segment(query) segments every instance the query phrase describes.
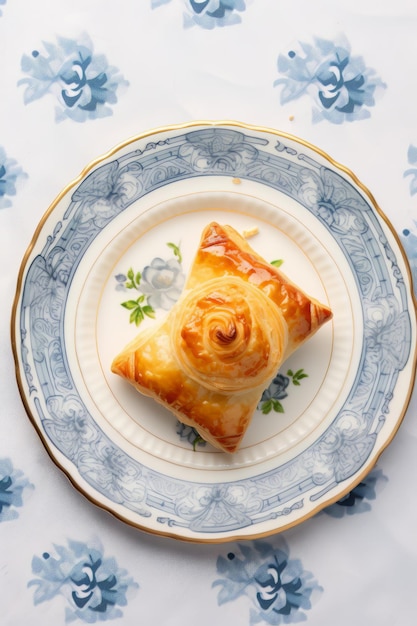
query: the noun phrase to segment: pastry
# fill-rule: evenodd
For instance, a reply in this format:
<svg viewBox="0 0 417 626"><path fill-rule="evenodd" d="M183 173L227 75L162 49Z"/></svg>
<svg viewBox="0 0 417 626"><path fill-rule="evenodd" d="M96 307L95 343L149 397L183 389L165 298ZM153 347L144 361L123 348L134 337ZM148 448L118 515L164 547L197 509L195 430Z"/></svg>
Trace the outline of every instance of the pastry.
<svg viewBox="0 0 417 626"><path fill-rule="evenodd" d="M125 378L143 394L150 396L167 408L183 423L195 428L201 437L220 450L231 453L237 451L264 390L275 376L284 360L333 316L329 307L308 296L275 267L263 260L233 228L212 222L205 228L182 295L163 321L142 332L117 355L111 366L113 372Z"/></svg>

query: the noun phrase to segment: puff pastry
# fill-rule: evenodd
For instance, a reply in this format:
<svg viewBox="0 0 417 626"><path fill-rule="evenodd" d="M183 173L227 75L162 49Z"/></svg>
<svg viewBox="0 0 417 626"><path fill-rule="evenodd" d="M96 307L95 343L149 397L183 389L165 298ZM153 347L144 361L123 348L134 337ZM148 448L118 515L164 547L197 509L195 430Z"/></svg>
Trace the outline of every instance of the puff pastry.
<svg viewBox="0 0 417 626"><path fill-rule="evenodd" d="M202 438L221 450L230 453L237 451L264 390L275 376L284 360L332 317L331 309L304 293L279 270L267 262L230 226L222 226L213 222L205 228L182 295L163 321L142 332L117 355L111 366L112 371L126 379L140 392L153 398L167 408L183 423L194 427Z"/></svg>

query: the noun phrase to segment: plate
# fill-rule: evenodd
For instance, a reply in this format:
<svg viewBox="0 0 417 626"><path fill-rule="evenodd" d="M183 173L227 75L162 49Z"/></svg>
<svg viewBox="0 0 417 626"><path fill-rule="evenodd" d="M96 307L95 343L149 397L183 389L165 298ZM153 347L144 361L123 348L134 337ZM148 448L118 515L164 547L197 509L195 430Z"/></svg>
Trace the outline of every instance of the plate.
<svg viewBox="0 0 417 626"><path fill-rule="evenodd" d="M51 457L85 496L124 521L143 530L192 541L215 542L263 536L294 526L345 495L368 473L400 427L414 384L416 356L416 320L409 269L398 240L373 198L353 174L318 149L288 134L233 122L198 122L151 131L122 144L87 167L59 196L45 214L22 263L13 313L12 336L18 383L26 409ZM334 318L284 364L269 388L265 390L239 452L232 456L214 449L162 408L110 372L110 361L133 336L164 316L180 294L204 227L213 220L252 235L249 242L269 262L282 265L282 270L303 289L332 308Z"/></svg>

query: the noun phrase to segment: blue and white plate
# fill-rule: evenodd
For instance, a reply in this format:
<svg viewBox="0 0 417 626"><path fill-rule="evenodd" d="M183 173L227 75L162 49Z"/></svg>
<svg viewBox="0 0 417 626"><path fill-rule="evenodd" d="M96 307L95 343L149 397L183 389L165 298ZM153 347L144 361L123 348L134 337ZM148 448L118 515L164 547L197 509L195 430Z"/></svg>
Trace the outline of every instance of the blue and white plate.
<svg viewBox="0 0 417 626"><path fill-rule="evenodd" d="M192 124L155 130L124 143L86 169L55 201L45 215L22 264L13 317L13 343L21 395L30 416L52 458L86 497L130 524L152 532L189 540L211 542L266 535L295 525L346 494L369 472L402 423L414 381L416 354L416 321L409 269L395 235L369 193L351 173L317 149L293 137L275 131L229 122ZM172 415L110 372L110 362L130 338L165 315L179 296L204 227L212 220L231 225L250 236L250 244L268 261L282 265L282 270L297 284L332 308L334 318L288 360L263 396L240 451L235 455L223 454L203 442L192 429L181 426Z"/></svg>

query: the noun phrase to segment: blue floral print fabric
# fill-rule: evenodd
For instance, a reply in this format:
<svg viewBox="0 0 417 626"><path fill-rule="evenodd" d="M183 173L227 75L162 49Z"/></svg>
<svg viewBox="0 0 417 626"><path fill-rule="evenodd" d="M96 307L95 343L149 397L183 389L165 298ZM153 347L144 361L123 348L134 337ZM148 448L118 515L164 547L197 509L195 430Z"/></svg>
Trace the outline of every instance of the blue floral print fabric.
<svg viewBox="0 0 417 626"><path fill-rule="evenodd" d="M217 560L217 572L221 577L213 582L213 587L219 587L218 596L219 605L236 600L241 597L247 597L249 624L266 623L273 626L304 621L307 617L306 613L323 590L310 572L306 571L299 559L290 558L289 548L282 536L276 545L268 541L255 541L248 543L239 543L225 555L219 556Z"/></svg>
<svg viewBox="0 0 417 626"><path fill-rule="evenodd" d="M400 234L400 238L409 262L414 286L414 291L417 296L417 220L413 220L410 226L402 230ZM405 170L403 175L406 180L407 178L409 185L409 193L412 198L417 192L417 146L410 143L407 154L408 164L411 166Z"/></svg>
<svg viewBox="0 0 417 626"><path fill-rule="evenodd" d="M29 104L47 95L53 95L56 102L55 111L56 121L60 122L66 119L82 122L112 115L113 111L112 107L117 103L119 91L129 84L114 66L110 65L104 54L95 53L93 44L88 36L84 35L79 40L57 37L57 43L43 42L43 50L36 49L22 57L21 68L26 77L21 79L17 84L25 86L24 103Z"/></svg>
<svg viewBox="0 0 417 626"><path fill-rule="evenodd" d="M246 8L247 0L182 0L183 7L184 27L196 26L206 29L210 29L238 24L241 22L241 14ZM152 8L156 8L164 4L167 4L173 0L151 0Z"/></svg>
<svg viewBox="0 0 417 626"><path fill-rule="evenodd" d="M404 177L409 178L410 192L411 196L417 194L417 146L411 144L408 149L408 161L411 167L404 172Z"/></svg>
<svg viewBox="0 0 417 626"><path fill-rule="evenodd" d="M122 607L126 606L128 595L138 590L138 584L117 563L113 557L106 557L101 545L92 546L85 543L69 540L67 545L55 545L52 552L46 551L40 556L34 556L32 562L32 572L36 577L29 581L28 587L34 587L34 605L53 600L56 597L62 595L67 601L65 616L65 622L69 623L77 619L89 623L93 623L123 617Z"/></svg>
<svg viewBox="0 0 417 626"><path fill-rule="evenodd" d="M21 167L16 160L8 157L4 148L0 145L0 209L3 209L12 206L12 198L16 195L17 189L17 185L22 181L27 178L27 174L23 172Z"/></svg>
<svg viewBox="0 0 417 626"><path fill-rule="evenodd" d="M386 86L374 70L367 66L363 57L352 54L349 42L344 37L334 41L316 38L313 43L301 42L286 52L279 55L277 63L279 77L273 84L280 89L280 104L285 104L303 97L309 97L312 107L312 119L315 123L325 120L337 125L347 121L361 120L370 117L370 109L375 105L377 92Z"/></svg>
<svg viewBox="0 0 417 626"><path fill-rule="evenodd" d="M336 518L340 518L346 515L350 515L367 512L371 510L371 502L376 499L378 490L387 483L388 479L380 469L374 469L353 489L344 497L332 505L323 509L324 513Z"/></svg>
<svg viewBox="0 0 417 626"><path fill-rule="evenodd" d="M33 486L24 475L22 471L14 468L12 461L6 457L0 460L0 522L8 521L16 519L19 515L17 509L23 506L23 502L24 492L33 489Z"/></svg>
<svg viewBox="0 0 417 626"><path fill-rule="evenodd" d="M403 229L401 233L401 240L409 262L413 280L414 287L414 291L417 297L417 221L414 221L412 227Z"/></svg>

